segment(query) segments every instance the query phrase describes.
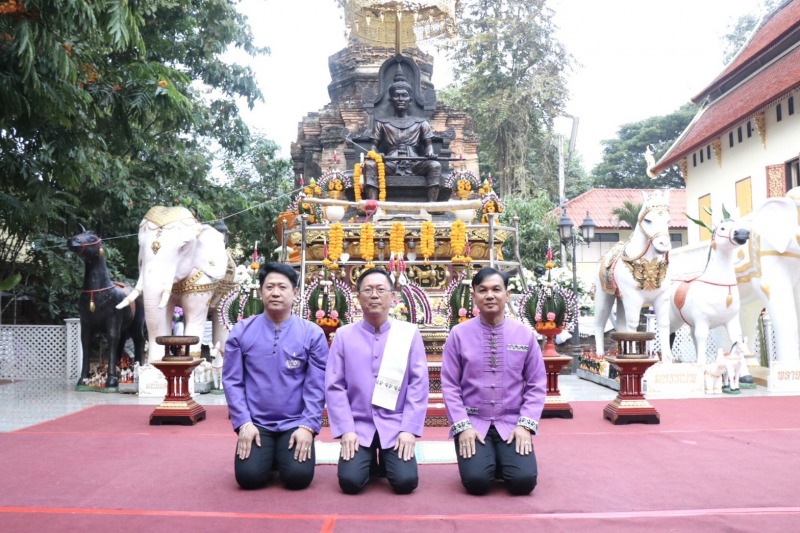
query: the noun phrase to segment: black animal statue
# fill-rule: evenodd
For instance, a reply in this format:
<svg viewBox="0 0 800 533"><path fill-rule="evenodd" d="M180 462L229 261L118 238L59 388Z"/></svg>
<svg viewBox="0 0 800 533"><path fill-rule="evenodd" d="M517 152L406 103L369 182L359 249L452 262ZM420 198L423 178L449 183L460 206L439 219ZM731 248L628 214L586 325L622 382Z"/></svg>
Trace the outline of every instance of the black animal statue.
<svg viewBox="0 0 800 533"><path fill-rule="evenodd" d="M141 296L128 306L119 310L115 307L133 290L129 284L111 281L101 240L93 231L85 231L68 239L68 248L82 258L85 264L84 281L79 303L83 357L81 376L78 383L78 387L85 384L89 376L89 364L91 341L96 333L104 333L108 342L109 357L106 384L106 390L118 388L117 363L123 353L126 340L131 337L134 345L134 356L136 361L142 364L144 341L144 327L145 319L143 302Z"/></svg>

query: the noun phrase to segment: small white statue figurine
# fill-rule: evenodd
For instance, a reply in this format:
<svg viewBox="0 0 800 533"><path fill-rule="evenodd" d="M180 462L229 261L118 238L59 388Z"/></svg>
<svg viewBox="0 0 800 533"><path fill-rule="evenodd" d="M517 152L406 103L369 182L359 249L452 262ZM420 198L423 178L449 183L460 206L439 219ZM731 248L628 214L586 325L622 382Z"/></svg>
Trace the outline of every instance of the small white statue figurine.
<svg viewBox="0 0 800 533"><path fill-rule="evenodd" d="M723 374L727 366L727 362L723 351L720 347L715 361L704 365L704 374L705 394L722 394L722 388Z"/></svg>
<svg viewBox="0 0 800 533"><path fill-rule="evenodd" d="M220 348L220 343L219 341L210 348L210 354L212 358L211 366L214 384L214 389L223 390L222 379L221 380L224 360L224 353Z"/></svg>
<svg viewBox="0 0 800 533"><path fill-rule="evenodd" d="M740 394L740 390L739 381L743 366L746 366L745 354L746 338L744 342L734 342L729 353L724 354L726 362L726 369L723 386L726 392L730 394Z"/></svg>

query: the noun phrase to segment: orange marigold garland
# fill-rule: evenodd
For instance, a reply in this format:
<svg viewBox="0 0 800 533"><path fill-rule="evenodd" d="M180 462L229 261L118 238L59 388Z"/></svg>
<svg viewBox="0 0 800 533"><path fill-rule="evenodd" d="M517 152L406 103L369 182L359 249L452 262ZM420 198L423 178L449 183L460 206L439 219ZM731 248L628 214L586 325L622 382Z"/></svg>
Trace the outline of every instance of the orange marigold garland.
<svg viewBox="0 0 800 533"><path fill-rule="evenodd" d="M386 201L386 186L385 165L382 156L376 152L372 151L367 152L367 157L375 161L376 163L378 173L379 195L379 201Z"/></svg>
<svg viewBox="0 0 800 533"><path fill-rule="evenodd" d="M334 270L338 268L338 261L343 251L343 241L344 231L341 223L337 222L332 225L330 231L330 239L329 254L328 256L331 262L330 268Z"/></svg>
<svg viewBox="0 0 800 533"><path fill-rule="evenodd" d="M465 224L462 220L457 220L452 223L450 238L451 242L452 262L457 263L465 262L464 254L466 243L466 229Z"/></svg>
<svg viewBox="0 0 800 533"><path fill-rule="evenodd" d="M434 235L435 237L435 229L433 223L430 221L425 221L421 227L420 236L420 249L423 255L424 260L423 265L429 265L429 258L434 254L435 248Z"/></svg>
<svg viewBox="0 0 800 533"><path fill-rule="evenodd" d="M356 203L361 201L361 174L362 170L361 167L361 163L357 163L354 165L353 178L353 182L355 199Z"/></svg>
<svg viewBox="0 0 800 533"><path fill-rule="evenodd" d="M373 261L374 255L374 227L372 223L366 223L361 226L360 245L360 249L362 258L366 263L365 267L368 269L374 267Z"/></svg>
<svg viewBox="0 0 800 533"><path fill-rule="evenodd" d="M394 222L390 231L390 260L388 266L388 270L393 277L396 270L397 274L396 279L401 280L401 284L403 284L405 268L404 256L405 248L405 225L401 222Z"/></svg>

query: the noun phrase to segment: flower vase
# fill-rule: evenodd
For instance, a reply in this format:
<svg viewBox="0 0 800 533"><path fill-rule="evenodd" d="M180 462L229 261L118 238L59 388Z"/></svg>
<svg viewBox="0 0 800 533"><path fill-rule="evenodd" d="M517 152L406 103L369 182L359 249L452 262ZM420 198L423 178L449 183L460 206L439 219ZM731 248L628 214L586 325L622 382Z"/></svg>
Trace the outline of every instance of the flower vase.
<svg viewBox="0 0 800 533"><path fill-rule="evenodd" d="M175 336L184 336L185 326L184 322L174 322L172 330L172 334Z"/></svg>
<svg viewBox="0 0 800 533"><path fill-rule="evenodd" d="M331 199L338 200L342 199L344 195L344 191L336 190L329 190L328 193L328 197Z"/></svg>
<svg viewBox="0 0 800 533"><path fill-rule="evenodd" d="M558 328L551 328L547 329L541 328L536 328L537 333L545 337L545 345L542 351L543 357L558 357L559 355L555 348L554 337L562 332L562 328L556 327Z"/></svg>

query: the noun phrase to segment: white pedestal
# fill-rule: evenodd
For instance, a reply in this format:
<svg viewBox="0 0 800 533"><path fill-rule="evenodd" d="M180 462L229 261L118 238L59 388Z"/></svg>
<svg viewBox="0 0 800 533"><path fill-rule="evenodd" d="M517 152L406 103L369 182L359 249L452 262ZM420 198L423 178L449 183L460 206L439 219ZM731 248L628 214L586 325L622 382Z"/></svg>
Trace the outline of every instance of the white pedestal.
<svg viewBox="0 0 800 533"><path fill-rule="evenodd" d="M800 392L800 361L772 361L768 379L768 392L791 392L793 393Z"/></svg>
<svg viewBox="0 0 800 533"><path fill-rule="evenodd" d="M645 372L646 388L646 394L647 398L662 397L677 398L702 396L704 392L704 372L697 363L670 363L658 362Z"/></svg>

